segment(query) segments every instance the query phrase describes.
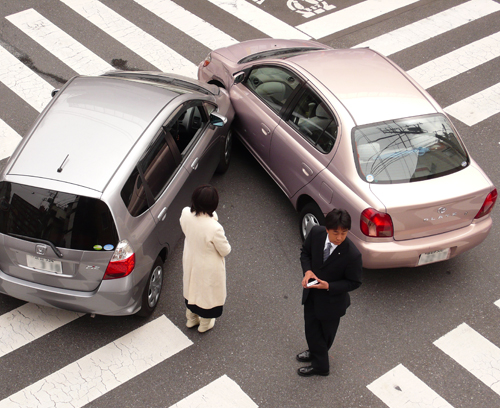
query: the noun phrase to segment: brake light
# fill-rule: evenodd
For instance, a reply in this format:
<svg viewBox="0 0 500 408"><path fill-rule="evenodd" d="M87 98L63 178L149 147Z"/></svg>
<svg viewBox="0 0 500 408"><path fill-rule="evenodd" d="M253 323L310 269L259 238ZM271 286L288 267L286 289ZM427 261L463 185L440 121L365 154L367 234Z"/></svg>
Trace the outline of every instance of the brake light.
<svg viewBox="0 0 500 408"><path fill-rule="evenodd" d="M392 220L389 214L380 212L372 208L368 208L363 211L361 215L360 222L360 228L364 235L372 237L393 237L393 225Z"/></svg>
<svg viewBox="0 0 500 408"><path fill-rule="evenodd" d="M128 241L124 240L119 242L116 248L112 258L109 263L107 267L104 275L103 280L107 280L121 278L126 276L131 273L135 266L135 254L133 250Z"/></svg>
<svg viewBox="0 0 500 408"><path fill-rule="evenodd" d="M492 210L496 202L498 195L497 190L495 189L489 193L486 198L481 208L474 218L478 219L489 214Z"/></svg>
<svg viewBox="0 0 500 408"><path fill-rule="evenodd" d="M205 67L209 65L211 61L211 54L209 53L203 62L203 67Z"/></svg>

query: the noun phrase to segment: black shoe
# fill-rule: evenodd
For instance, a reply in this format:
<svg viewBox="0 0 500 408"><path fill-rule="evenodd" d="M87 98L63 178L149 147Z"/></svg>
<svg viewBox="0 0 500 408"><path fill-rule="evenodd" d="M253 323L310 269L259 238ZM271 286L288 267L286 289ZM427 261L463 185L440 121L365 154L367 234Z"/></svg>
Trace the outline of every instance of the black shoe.
<svg viewBox="0 0 500 408"><path fill-rule="evenodd" d="M296 359L300 362L310 362L312 361L312 357L310 352L311 351L307 350L296 355Z"/></svg>
<svg viewBox="0 0 500 408"><path fill-rule="evenodd" d="M320 371L316 369L311 366L305 366L307 367L302 367L298 369L298 375L305 377L308 377L316 375L324 376L328 376L329 375L329 371Z"/></svg>

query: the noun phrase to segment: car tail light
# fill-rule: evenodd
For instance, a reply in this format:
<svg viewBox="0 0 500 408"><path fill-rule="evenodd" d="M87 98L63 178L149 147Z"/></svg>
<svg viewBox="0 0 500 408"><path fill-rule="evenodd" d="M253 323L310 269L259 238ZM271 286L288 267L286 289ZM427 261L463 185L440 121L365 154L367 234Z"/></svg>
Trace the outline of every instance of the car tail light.
<svg viewBox="0 0 500 408"><path fill-rule="evenodd" d="M360 226L361 230L366 236L373 237L393 237L393 225L392 220L389 214L380 212L372 208L368 208L363 211L361 215L360 222Z"/></svg>
<svg viewBox="0 0 500 408"><path fill-rule="evenodd" d="M103 280L107 280L121 278L126 276L131 273L135 266L135 254L133 250L128 241L124 240L119 242L116 248L112 258L109 263L107 267L104 275Z"/></svg>
<svg viewBox="0 0 500 408"><path fill-rule="evenodd" d="M477 214L476 213L475 219L478 219L484 216L485 216L491 212L494 206L498 196L497 190L495 189L489 193L486 198L481 208Z"/></svg>
<svg viewBox="0 0 500 408"><path fill-rule="evenodd" d="M211 54L209 53L203 62L203 67L205 67L209 65L211 61Z"/></svg>

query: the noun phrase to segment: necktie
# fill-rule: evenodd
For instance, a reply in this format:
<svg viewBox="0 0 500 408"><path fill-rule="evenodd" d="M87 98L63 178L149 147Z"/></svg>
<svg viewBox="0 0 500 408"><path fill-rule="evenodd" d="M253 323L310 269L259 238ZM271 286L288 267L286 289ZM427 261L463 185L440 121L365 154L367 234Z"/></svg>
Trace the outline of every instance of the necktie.
<svg viewBox="0 0 500 408"><path fill-rule="evenodd" d="M330 255L331 245L331 243L327 243L325 250L324 248L323 258L323 262L325 262Z"/></svg>

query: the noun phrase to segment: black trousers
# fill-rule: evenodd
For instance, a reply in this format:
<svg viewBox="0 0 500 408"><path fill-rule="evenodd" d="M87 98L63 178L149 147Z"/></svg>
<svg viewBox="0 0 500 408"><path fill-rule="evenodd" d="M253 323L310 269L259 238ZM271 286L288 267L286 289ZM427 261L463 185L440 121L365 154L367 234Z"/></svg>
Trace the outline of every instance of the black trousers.
<svg viewBox="0 0 500 408"><path fill-rule="evenodd" d="M314 296L309 296L304 305L305 332L306 338L312 359L311 365L316 369L322 371L329 371L329 357L328 352L334 341L340 321L340 316L332 316L332 319L324 320L317 319L314 310Z"/></svg>

